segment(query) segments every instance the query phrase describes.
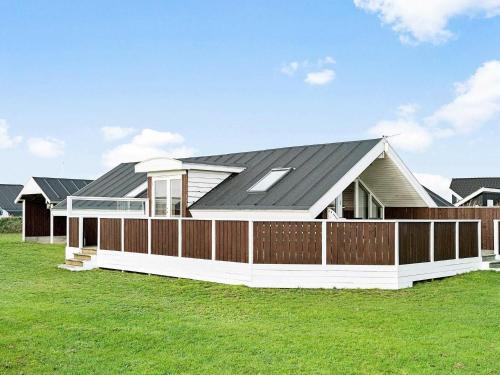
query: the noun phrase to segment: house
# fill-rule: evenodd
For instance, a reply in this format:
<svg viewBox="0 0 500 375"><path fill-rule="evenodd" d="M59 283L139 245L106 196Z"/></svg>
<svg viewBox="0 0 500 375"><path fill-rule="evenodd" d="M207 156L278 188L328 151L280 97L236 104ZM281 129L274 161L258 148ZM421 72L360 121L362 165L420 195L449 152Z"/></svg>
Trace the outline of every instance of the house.
<svg viewBox="0 0 500 375"><path fill-rule="evenodd" d="M475 207L480 206L491 207L500 206L500 177L480 177L478 178L453 178L450 185L450 189L452 190L452 201L455 206L468 206Z"/></svg>
<svg viewBox="0 0 500 375"><path fill-rule="evenodd" d="M439 207L454 207L452 203L451 203L447 200L427 187L423 186L426 191L436 204Z"/></svg>
<svg viewBox="0 0 500 375"><path fill-rule="evenodd" d="M84 187L92 180L60 178L36 177L31 177L17 195L15 202L22 205L23 225L23 241L53 242L64 242L66 239L66 212L52 213L51 211L53 207L64 199L69 195L73 194Z"/></svg>
<svg viewBox="0 0 500 375"><path fill-rule="evenodd" d="M15 203L16 198L23 187L22 185L4 184L0 184L0 217L21 216L22 214L22 205Z"/></svg>
<svg viewBox="0 0 500 375"><path fill-rule="evenodd" d="M408 209L439 210L448 202L421 185L392 148L386 138L290 147L236 153L185 158L156 158L138 162L121 164L56 205L51 212L69 217L65 267L87 269L97 267L260 287L308 287L385 288L394 289L411 286L414 281L453 275L481 268L481 221L472 219L386 220L386 214Z"/></svg>

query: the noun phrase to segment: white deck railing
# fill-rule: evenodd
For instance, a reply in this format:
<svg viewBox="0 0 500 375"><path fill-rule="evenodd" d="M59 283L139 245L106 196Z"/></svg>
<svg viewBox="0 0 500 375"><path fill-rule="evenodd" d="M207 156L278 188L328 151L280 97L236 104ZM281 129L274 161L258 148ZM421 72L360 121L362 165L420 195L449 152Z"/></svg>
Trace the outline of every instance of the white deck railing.
<svg viewBox="0 0 500 375"><path fill-rule="evenodd" d="M149 209L149 200L146 198L127 198L107 197L67 196L67 216L78 215L100 216L103 215L109 216L128 217L133 216L143 218L147 216Z"/></svg>

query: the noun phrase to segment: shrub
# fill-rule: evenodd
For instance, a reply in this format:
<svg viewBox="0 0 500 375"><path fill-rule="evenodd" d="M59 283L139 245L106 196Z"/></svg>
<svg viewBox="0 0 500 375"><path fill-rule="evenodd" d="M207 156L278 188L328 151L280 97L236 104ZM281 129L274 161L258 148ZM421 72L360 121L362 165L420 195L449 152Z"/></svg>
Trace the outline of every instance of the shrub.
<svg viewBox="0 0 500 375"><path fill-rule="evenodd" d="M20 217L7 217L5 218L0 218L0 233L21 233L22 231L22 218Z"/></svg>

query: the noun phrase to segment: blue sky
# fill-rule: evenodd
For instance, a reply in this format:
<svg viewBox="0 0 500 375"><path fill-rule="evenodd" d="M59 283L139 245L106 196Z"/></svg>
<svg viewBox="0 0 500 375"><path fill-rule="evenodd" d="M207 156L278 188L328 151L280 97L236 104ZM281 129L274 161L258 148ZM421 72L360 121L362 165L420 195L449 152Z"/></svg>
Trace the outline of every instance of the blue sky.
<svg viewBox="0 0 500 375"><path fill-rule="evenodd" d="M0 1L0 164L1 183L24 183L30 175L96 177L118 161L160 154L178 156L222 153L283 146L368 138L382 134L401 134L391 139L408 166L426 182L439 190L450 176L500 175L500 1L435 1L424 6L397 0L313 1L180 1L108 2Z"/></svg>

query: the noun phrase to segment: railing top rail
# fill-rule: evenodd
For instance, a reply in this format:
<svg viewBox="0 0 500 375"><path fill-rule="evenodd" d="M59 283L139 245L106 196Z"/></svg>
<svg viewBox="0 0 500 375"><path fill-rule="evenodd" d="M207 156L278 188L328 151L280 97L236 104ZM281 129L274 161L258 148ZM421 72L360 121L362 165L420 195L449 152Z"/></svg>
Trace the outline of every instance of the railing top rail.
<svg viewBox="0 0 500 375"><path fill-rule="evenodd" d="M147 202L149 198L145 198L123 197L101 197L79 196L68 196L67 199L69 199L73 201L77 200L92 201L123 201L142 202Z"/></svg>

